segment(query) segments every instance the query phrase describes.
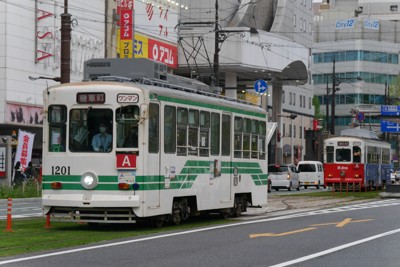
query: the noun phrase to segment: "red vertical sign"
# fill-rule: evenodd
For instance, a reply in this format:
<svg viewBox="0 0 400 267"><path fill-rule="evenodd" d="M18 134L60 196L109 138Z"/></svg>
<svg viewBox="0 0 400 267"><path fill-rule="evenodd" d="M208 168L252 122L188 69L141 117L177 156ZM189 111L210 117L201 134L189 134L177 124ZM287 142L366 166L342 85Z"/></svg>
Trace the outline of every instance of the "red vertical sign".
<svg viewBox="0 0 400 267"><path fill-rule="evenodd" d="M120 25L121 32L120 39L123 40L132 40L133 38L133 14L132 10L127 9L123 9L121 10Z"/></svg>

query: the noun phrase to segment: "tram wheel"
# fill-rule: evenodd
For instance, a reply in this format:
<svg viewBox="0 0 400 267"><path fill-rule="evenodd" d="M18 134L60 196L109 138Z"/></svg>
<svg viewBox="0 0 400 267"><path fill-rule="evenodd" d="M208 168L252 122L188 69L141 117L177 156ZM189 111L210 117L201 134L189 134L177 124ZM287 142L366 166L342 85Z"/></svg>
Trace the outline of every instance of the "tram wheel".
<svg viewBox="0 0 400 267"><path fill-rule="evenodd" d="M175 225L179 225L181 222L181 216L179 214L175 214L172 216L172 220Z"/></svg>

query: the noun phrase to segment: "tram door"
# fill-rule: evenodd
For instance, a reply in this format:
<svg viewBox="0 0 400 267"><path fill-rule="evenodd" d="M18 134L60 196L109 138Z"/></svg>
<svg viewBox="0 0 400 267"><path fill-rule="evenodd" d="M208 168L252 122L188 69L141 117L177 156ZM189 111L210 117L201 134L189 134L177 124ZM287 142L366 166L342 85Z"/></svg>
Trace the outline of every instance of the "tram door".
<svg viewBox="0 0 400 267"><path fill-rule="evenodd" d="M160 207L160 192L163 176L160 172L161 156L160 149L160 105L157 103L150 103L148 107L148 129L144 129L148 136L147 145L148 143L148 150L144 153L148 154L148 160L144 162L146 169L147 169L146 178L149 188L145 192L149 192L147 200L148 207ZM142 110L143 108L146 106L142 106ZM142 140L146 140L145 138Z"/></svg>
<svg viewBox="0 0 400 267"><path fill-rule="evenodd" d="M224 113L222 116L221 143L221 154L225 161L232 162L233 158L233 151L231 151L232 145L233 133L232 118L232 114L228 113ZM222 188L222 201L231 201L233 198L233 174L231 170L227 174L223 174L221 178Z"/></svg>

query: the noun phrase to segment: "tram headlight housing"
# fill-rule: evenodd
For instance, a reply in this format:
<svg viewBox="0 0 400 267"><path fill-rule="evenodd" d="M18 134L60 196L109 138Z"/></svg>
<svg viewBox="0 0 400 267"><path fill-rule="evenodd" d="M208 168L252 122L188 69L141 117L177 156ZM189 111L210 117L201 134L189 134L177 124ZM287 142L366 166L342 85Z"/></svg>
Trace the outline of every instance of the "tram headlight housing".
<svg viewBox="0 0 400 267"><path fill-rule="evenodd" d="M91 172L85 172L81 177L81 182L82 186L86 189L94 189L98 184L98 179L97 175Z"/></svg>

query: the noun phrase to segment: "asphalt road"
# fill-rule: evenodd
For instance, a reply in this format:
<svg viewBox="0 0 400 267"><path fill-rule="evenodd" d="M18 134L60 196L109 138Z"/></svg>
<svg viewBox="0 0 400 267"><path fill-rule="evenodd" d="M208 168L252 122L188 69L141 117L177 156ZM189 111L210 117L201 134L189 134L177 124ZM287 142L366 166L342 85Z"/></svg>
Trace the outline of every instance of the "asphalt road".
<svg viewBox="0 0 400 267"><path fill-rule="evenodd" d="M374 202L299 213L293 213L281 216L239 221L228 225L181 231L104 243L99 245L57 251L50 253L41 253L1 259L0 265L13 266L124 266L294 266L386 266L399 266L400 254L397 250L400 246L400 199L387 199Z"/></svg>
<svg viewBox="0 0 400 267"><path fill-rule="evenodd" d="M26 199L13 199L12 202L12 218L25 218L38 217L42 216L41 198L34 198L28 199L30 198ZM4 220L7 218L8 200L4 199L3 199L1 200L0 201L0 220Z"/></svg>

